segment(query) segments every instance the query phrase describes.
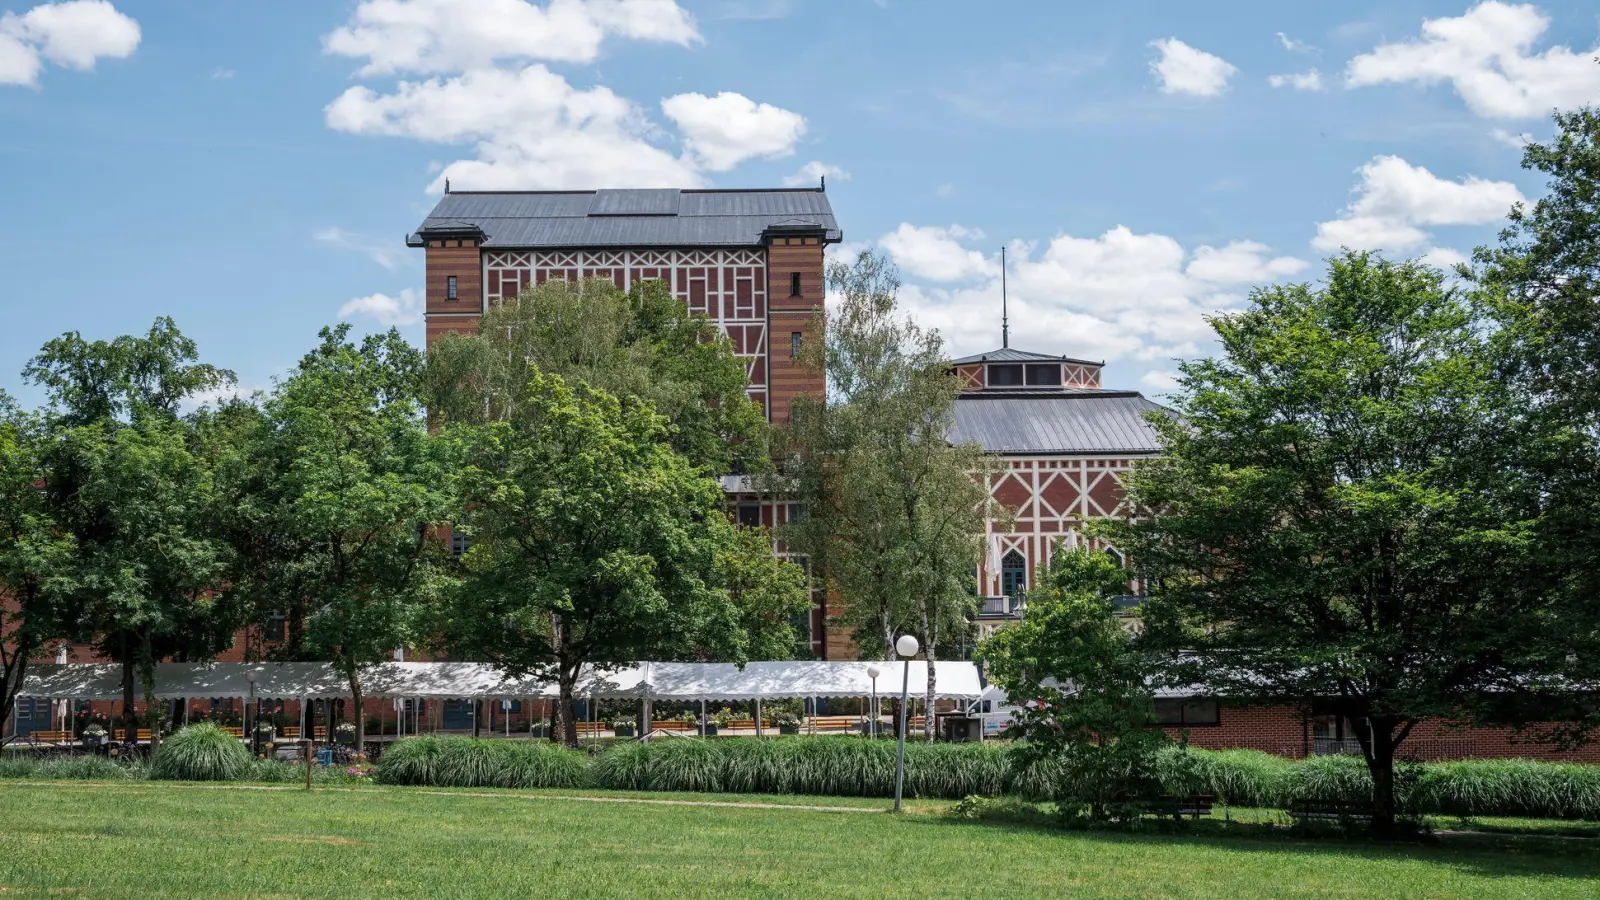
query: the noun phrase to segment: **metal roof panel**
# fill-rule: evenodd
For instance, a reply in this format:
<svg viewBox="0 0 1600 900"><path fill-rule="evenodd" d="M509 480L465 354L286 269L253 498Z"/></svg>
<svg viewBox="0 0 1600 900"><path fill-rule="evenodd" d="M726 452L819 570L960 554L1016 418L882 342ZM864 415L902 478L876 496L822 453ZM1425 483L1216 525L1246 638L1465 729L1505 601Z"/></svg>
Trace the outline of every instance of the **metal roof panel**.
<svg viewBox="0 0 1600 900"><path fill-rule="evenodd" d="M1161 450L1156 430L1143 417L1147 411L1166 409L1133 392L1065 392L1048 396L985 396L975 392L961 396L956 404L950 438L954 442L975 441L985 452L1006 454L1099 453L1155 453Z"/></svg>

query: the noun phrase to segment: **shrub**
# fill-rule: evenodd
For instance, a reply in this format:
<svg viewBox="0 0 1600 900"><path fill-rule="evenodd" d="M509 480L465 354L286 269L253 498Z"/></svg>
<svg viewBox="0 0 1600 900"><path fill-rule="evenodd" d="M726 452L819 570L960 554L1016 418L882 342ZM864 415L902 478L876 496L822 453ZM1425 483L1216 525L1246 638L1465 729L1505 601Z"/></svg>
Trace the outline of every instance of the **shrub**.
<svg viewBox="0 0 1600 900"><path fill-rule="evenodd" d="M1421 766L1412 793L1412 803L1421 811L1462 816L1523 816L1553 818L1600 819L1600 766L1552 763L1518 759L1491 759L1438 763Z"/></svg>
<svg viewBox="0 0 1600 900"><path fill-rule="evenodd" d="M119 780L142 779L148 776L144 765L137 763L122 763L105 757L89 755L36 759L20 756L9 758L0 758L0 779L75 780Z"/></svg>
<svg viewBox="0 0 1600 900"><path fill-rule="evenodd" d="M376 778L383 783L433 786L529 788L578 786L586 781L587 759L582 753L542 741L515 741L425 736L404 739L389 746L379 759Z"/></svg>
<svg viewBox="0 0 1600 900"><path fill-rule="evenodd" d="M200 723L183 728L164 741L151 759L150 772L152 778L167 780L204 781L233 780L243 777L251 768L252 757L247 747L239 740L212 723Z"/></svg>
<svg viewBox="0 0 1600 900"><path fill-rule="evenodd" d="M1291 782L1298 764L1292 760L1255 750L1206 751L1171 747L1162 753L1161 763L1163 782L1173 795L1196 793L1213 795L1221 802L1237 806L1282 807L1291 801Z"/></svg>

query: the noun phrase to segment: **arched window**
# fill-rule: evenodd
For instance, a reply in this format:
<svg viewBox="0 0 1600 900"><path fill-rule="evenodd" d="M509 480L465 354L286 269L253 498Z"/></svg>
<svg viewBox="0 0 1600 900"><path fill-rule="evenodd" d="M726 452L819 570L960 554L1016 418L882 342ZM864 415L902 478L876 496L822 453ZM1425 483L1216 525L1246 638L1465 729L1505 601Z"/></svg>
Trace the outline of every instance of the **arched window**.
<svg viewBox="0 0 1600 900"><path fill-rule="evenodd" d="M1107 547L1104 552L1111 560L1114 564L1120 568L1125 567L1125 559L1122 553L1111 547Z"/></svg>
<svg viewBox="0 0 1600 900"><path fill-rule="evenodd" d="M1020 597L1025 593L1027 586L1027 570L1025 558L1017 550L1011 549L1003 556L1001 562L1001 591L1002 595L1014 598Z"/></svg>

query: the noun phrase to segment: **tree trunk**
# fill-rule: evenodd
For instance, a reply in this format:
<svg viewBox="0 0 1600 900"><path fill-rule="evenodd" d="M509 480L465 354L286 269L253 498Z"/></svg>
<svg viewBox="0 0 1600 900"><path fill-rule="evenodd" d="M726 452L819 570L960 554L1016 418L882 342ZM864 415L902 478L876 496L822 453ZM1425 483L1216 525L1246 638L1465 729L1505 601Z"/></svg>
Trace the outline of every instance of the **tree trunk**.
<svg viewBox="0 0 1600 900"><path fill-rule="evenodd" d="M24 680L27 666L27 655L32 652L19 645L16 659L5 661L8 663L0 673L0 678L3 678L3 695L0 695L0 725L11 721L16 711L16 701ZM0 733L0 747L9 739L5 734Z"/></svg>
<svg viewBox="0 0 1600 900"><path fill-rule="evenodd" d="M925 738L931 743L934 739L935 722L934 713L936 686L935 662L936 656L934 642L930 637L926 649L927 677L925 695L925 715L924 730Z"/></svg>
<svg viewBox="0 0 1600 900"><path fill-rule="evenodd" d="M164 718L162 707L155 695L153 663L145 661L141 666L142 683L146 707L146 716L151 732L150 752L152 756L159 748L161 740L161 731Z"/></svg>
<svg viewBox="0 0 1600 900"><path fill-rule="evenodd" d="M364 754L364 699L358 672L352 667L347 670L347 676L355 711L357 726L355 733L354 748L357 755Z"/></svg>
<svg viewBox="0 0 1600 900"><path fill-rule="evenodd" d="M124 742L130 744L137 743L137 719L135 715L135 693L134 660L128 655L126 638L123 638L123 696L124 708L123 712Z"/></svg>
<svg viewBox="0 0 1600 900"><path fill-rule="evenodd" d="M574 692L577 673L577 668L562 665L558 677L559 690L558 711L564 743L571 748L579 747L575 711Z"/></svg>
<svg viewBox="0 0 1600 900"><path fill-rule="evenodd" d="M1395 832L1397 813L1395 774L1395 752L1410 729L1410 724L1387 716L1369 717L1363 722L1352 722L1367 763L1373 787L1372 800L1372 829L1377 836L1389 836ZM1367 726L1363 734L1362 724Z"/></svg>

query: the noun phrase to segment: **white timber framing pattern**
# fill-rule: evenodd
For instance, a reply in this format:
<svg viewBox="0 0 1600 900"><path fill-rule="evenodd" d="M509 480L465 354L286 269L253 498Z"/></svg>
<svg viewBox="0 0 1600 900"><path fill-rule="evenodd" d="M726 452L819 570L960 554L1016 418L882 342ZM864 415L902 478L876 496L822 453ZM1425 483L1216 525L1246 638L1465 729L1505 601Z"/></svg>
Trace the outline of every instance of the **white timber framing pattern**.
<svg viewBox="0 0 1600 900"><path fill-rule="evenodd" d="M988 521L985 560L978 574L981 595L1001 596L1001 559L1014 549L1027 561L1027 585L1034 585L1058 547L1076 547L1086 542L1081 529L1089 519L1126 513L1123 480L1138 456L1005 456L999 471L986 479L991 498L1016 512L1010 531L1000 529L1004 522ZM1087 545L1093 549L1113 549L1100 540L1090 540Z"/></svg>
<svg viewBox="0 0 1600 900"><path fill-rule="evenodd" d="M522 289L556 278L575 280L593 277L610 279L624 290L644 280L664 280L674 295L685 301L689 311L709 316L733 342L735 354L745 362L753 400L767 407L767 281L765 252L761 247L700 250L610 250L489 251L485 255L485 305L515 297Z"/></svg>

